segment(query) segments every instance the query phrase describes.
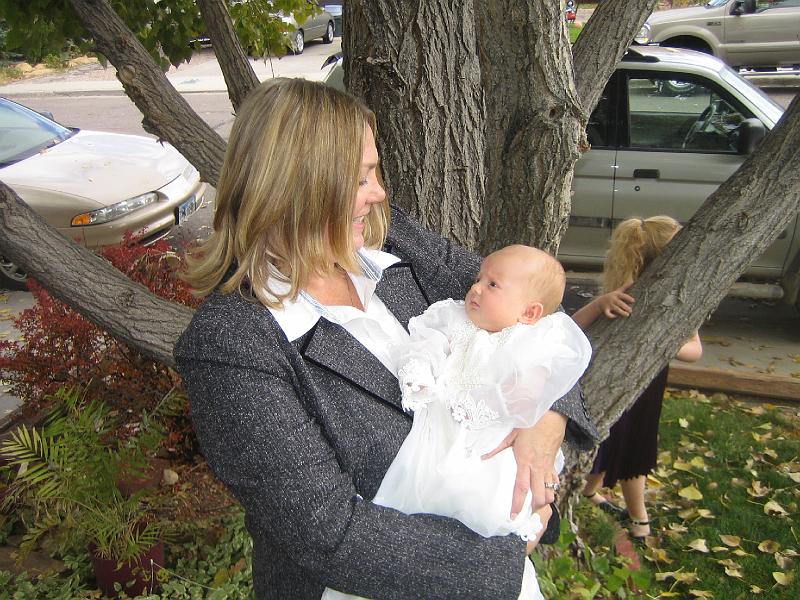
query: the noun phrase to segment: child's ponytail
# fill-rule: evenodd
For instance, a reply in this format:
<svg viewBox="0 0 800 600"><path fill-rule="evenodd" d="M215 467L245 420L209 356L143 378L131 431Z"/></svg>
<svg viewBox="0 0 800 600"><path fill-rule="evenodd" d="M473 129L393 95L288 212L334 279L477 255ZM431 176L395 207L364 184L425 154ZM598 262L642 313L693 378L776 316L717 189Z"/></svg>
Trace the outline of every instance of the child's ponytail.
<svg viewBox="0 0 800 600"><path fill-rule="evenodd" d="M612 235L604 266L604 274L603 291L607 293L627 284L632 283L669 242L680 227L677 221L667 216L655 216L646 219L632 218L620 223L614 231Z"/></svg>

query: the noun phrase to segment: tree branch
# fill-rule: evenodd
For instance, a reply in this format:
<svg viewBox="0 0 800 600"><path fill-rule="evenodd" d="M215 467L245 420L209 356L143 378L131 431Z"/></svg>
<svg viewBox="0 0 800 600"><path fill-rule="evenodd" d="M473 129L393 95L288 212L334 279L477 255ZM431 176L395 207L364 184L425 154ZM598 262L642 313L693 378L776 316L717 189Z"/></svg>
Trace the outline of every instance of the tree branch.
<svg viewBox="0 0 800 600"><path fill-rule="evenodd" d="M0 181L0 248L2 255L21 267L31 276L40 281L51 294L64 302L129 346L169 366L174 366L172 349L176 340L189 323L194 310L185 306L158 298L143 286L132 281L101 257L69 240L45 222L21 200L13 190Z"/></svg>
<svg viewBox="0 0 800 600"><path fill-rule="evenodd" d="M225 151L225 141L197 115L155 64L143 46L111 7L106 0L69 0L84 25L92 34L98 49L114 66L126 93L144 115L143 124L146 130L168 141L199 170L204 180L213 185L217 183Z"/></svg>
<svg viewBox="0 0 800 600"><path fill-rule="evenodd" d="M706 201L695 215L637 281L629 293L636 298L634 314L626 319L601 319L589 330L596 358L582 381L589 403L590 411L603 435L637 396L725 296L727 291L755 257L760 256L800 210L800 98L796 98L779 123L733 176L724 183Z"/></svg>
<svg viewBox="0 0 800 600"><path fill-rule="evenodd" d="M213 48L222 72L234 110L236 111L250 91L260 83L238 39L229 13L223 0L196 0L204 20L208 32L213 43Z"/></svg>
<svg viewBox="0 0 800 600"><path fill-rule="evenodd" d="M576 88L584 109L588 115L594 110L608 80L637 33L655 7L657 0L606 0L600 2L581 32L572 49Z"/></svg>

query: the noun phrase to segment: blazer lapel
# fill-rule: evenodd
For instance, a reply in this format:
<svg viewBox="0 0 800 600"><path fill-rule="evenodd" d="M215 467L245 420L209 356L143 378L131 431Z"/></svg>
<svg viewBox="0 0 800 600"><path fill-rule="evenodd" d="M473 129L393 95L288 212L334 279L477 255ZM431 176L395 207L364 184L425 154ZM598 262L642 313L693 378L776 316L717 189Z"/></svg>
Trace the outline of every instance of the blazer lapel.
<svg viewBox="0 0 800 600"><path fill-rule="evenodd" d="M312 330L302 338L300 351L304 358L329 370L372 395L402 411L401 396L396 377L371 353L342 327L321 317Z"/></svg>
<svg viewBox="0 0 800 600"><path fill-rule="evenodd" d="M401 396L396 377L371 353L341 326L320 317L313 329L296 341L304 358L327 369L379 399L402 411ZM397 263L384 270L375 292L403 326L407 329L410 318L421 314L430 304L409 263Z"/></svg>
<svg viewBox="0 0 800 600"><path fill-rule="evenodd" d="M376 293L387 307L407 330L409 319L423 313L431 303L420 285L411 265L405 262L398 262L384 270L381 278L376 287Z"/></svg>

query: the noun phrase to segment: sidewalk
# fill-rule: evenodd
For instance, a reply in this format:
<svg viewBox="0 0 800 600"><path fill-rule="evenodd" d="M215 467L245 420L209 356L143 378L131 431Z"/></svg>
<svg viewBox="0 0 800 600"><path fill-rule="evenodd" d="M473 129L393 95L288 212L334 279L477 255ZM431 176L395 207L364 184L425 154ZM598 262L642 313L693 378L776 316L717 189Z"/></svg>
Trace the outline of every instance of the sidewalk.
<svg viewBox="0 0 800 600"><path fill-rule="evenodd" d="M0 96L58 94L63 95L92 93L97 94L124 94L123 86L116 77L116 71L111 64L104 68L98 63L92 63L61 73L56 73L0 85ZM320 68L328 56L341 51L341 38L335 38L333 43L309 42L302 55L287 55L280 58L250 59L250 63L260 81L275 77L302 77L313 80L322 80L329 70ZM191 61L169 69L166 76L180 94L218 92L228 92L222 72L210 47L196 52Z"/></svg>

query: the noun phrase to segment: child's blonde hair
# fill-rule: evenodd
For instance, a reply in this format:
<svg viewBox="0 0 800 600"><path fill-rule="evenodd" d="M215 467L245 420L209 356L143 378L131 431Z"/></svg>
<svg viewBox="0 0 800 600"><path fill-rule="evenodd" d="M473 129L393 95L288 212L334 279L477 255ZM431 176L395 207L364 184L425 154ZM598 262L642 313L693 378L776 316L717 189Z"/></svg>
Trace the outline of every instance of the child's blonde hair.
<svg viewBox="0 0 800 600"><path fill-rule="evenodd" d="M659 255L680 228L680 224L674 219L668 216L658 215L646 219L632 218L621 222L613 232L604 265L603 291L607 293L636 280L644 269Z"/></svg>

